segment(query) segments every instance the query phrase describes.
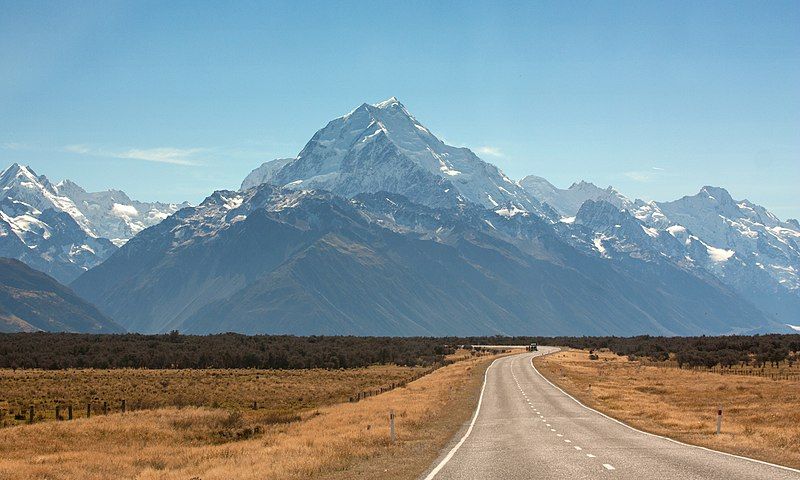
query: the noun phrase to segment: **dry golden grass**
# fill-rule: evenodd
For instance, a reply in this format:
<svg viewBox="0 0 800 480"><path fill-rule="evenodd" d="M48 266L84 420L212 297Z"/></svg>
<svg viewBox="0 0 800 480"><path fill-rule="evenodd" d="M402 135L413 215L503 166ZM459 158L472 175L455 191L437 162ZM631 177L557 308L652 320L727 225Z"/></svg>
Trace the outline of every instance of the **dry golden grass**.
<svg viewBox="0 0 800 480"><path fill-rule="evenodd" d="M30 405L34 404L37 420L55 420L55 405L62 404L62 417L66 415L66 405L73 404L75 418L86 416L86 404L91 400L94 415L101 413L103 402L107 402L112 412L119 410L123 398L128 410L194 406L230 409L247 409L255 402L261 413L290 415L297 412L344 401L362 391L371 390L410 380L422 374L426 369L422 367L405 367L386 365L359 369L339 370L310 369L306 370L258 370L254 369L164 370L131 369L111 370L20 370L0 369L0 427L25 423L27 420L14 420L14 416L21 413L27 417Z"/></svg>
<svg viewBox="0 0 800 480"><path fill-rule="evenodd" d="M7 479L128 479L186 479L357 478L375 478L376 467L387 478L415 478L429 465L449 438L471 414L482 379L482 373L493 357L483 357L459 362L437 370L401 388L354 403L347 402L303 412L301 421L282 423L252 414L243 417L223 409L197 408L171 408L95 417L67 422L49 422L0 429L0 478ZM398 444L389 444L388 413L391 408L397 413Z"/></svg>
<svg viewBox="0 0 800 480"><path fill-rule="evenodd" d="M599 352L599 360L590 360L587 351L570 350L535 359L535 364L541 373L587 405L638 428L693 444L789 466L800 468L800 383L792 380L773 380L751 376L729 375L645 366L609 352ZM716 412L720 404L724 410L722 434L715 436Z"/></svg>

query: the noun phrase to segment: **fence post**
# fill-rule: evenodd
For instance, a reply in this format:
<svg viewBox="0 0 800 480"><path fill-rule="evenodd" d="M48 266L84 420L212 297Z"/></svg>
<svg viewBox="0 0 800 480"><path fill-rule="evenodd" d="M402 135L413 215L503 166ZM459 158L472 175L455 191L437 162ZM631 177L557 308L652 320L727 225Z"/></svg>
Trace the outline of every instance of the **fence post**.
<svg viewBox="0 0 800 480"><path fill-rule="evenodd" d="M722 407L720 404L717 413L716 434L720 434L721 430L722 416Z"/></svg>
<svg viewBox="0 0 800 480"><path fill-rule="evenodd" d="M68 420L73 420L73 407L70 403L70 405L68 405Z"/></svg>
<svg viewBox="0 0 800 480"><path fill-rule="evenodd" d="M55 416L57 421L62 420L60 410L60 405L56 405L55 408Z"/></svg>
<svg viewBox="0 0 800 480"><path fill-rule="evenodd" d="M30 405L29 410L29 422L30 424L34 423L34 405Z"/></svg>
<svg viewBox="0 0 800 480"><path fill-rule="evenodd" d="M390 410L390 439L391 443L395 443L396 442L395 421L395 414L393 410Z"/></svg>
<svg viewBox="0 0 800 480"><path fill-rule="evenodd" d="M121 412L124 413L126 412L126 399L122 399L121 402Z"/></svg>
<svg viewBox="0 0 800 480"><path fill-rule="evenodd" d="M108 414L108 405L107 401L104 401L103 404L103 414L106 415Z"/></svg>
<svg viewBox="0 0 800 480"><path fill-rule="evenodd" d="M90 418L91 416L91 408L92 406L91 401L87 403L87 407L86 418Z"/></svg>

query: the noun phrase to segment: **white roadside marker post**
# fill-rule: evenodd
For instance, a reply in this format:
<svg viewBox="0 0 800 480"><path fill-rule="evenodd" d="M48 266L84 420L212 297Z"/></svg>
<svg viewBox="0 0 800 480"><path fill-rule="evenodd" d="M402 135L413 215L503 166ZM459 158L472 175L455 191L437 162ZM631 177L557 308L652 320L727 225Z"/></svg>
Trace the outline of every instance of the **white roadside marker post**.
<svg viewBox="0 0 800 480"><path fill-rule="evenodd" d="M391 443L395 443L396 442L395 421L395 414L393 410L390 410L390 439Z"/></svg>
<svg viewBox="0 0 800 480"><path fill-rule="evenodd" d="M717 412L717 413L716 434L720 434L721 430L722 414L722 406L720 405Z"/></svg>

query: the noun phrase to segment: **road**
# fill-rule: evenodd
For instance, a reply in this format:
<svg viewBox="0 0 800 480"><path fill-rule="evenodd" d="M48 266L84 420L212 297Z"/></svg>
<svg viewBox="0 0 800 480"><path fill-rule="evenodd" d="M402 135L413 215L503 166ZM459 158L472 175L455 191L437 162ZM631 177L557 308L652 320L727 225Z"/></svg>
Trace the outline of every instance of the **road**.
<svg viewBox="0 0 800 480"><path fill-rule="evenodd" d="M540 347L540 351L500 358L489 367L477 413L447 448L423 478L427 480L466 479L517 479L522 478L577 479L617 478L622 479L765 479L800 479L800 471L784 468L687 445L635 430L583 406L549 382L530 365L532 357L557 351L551 347Z"/></svg>

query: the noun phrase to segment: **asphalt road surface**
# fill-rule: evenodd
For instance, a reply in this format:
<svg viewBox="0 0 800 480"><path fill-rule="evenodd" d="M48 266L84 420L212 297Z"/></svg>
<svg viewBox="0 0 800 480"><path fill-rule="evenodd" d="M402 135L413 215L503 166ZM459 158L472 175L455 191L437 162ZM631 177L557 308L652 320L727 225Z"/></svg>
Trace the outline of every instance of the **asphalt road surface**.
<svg viewBox="0 0 800 480"><path fill-rule="evenodd" d="M597 479L602 478L641 479L800 479L800 471L686 445L635 430L583 406L542 377L531 365L531 357L557 351L551 347L540 347L540 351L497 359L487 371L485 384L477 413L447 448L423 478L428 480L465 479L510 479L533 478L560 479Z"/></svg>

